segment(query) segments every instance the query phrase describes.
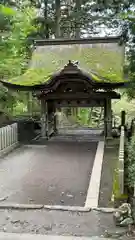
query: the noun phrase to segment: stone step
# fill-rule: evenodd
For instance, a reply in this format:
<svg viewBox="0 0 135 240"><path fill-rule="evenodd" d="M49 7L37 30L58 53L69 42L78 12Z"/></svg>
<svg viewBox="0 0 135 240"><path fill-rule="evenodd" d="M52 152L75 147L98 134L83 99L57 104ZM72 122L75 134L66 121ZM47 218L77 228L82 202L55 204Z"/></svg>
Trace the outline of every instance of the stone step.
<svg viewBox="0 0 135 240"><path fill-rule="evenodd" d="M70 142L88 142L95 141L99 141L103 139L103 137L98 135L56 135L58 136L54 136L49 140L51 141L55 141Z"/></svg>
<svg viewBox="0 0 135 240"><path fill-rule="evenodd" d="M112 240L111 238L94 237L81 237L67 236L63 236L55 235L57 236L51 235L45 235L31 234L27 234L5 233L1 232L0 235L0 240ZM113 238L113 240L116 240L114 238Z"/></svg>

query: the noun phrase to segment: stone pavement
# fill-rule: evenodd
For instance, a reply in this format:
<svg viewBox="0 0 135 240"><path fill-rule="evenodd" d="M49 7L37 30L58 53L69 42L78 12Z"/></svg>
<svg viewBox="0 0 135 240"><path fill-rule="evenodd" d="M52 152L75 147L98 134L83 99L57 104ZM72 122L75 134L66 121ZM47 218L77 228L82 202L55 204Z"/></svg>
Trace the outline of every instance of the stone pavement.
<svg viewBox="0 0 135 240"><path fill-rule="evenodd" d="M103 213L98 211L82 212L59 211L51 210L22 210L0 209L0 232L11 233L18 233L37 234L67 236L72 236L79 237L83 236L88 237L99 236L99 237L103 236L105 237L109 235L109 237L122 237L121 239L123 240L123 237L128 229L120 228L116 227L114 223L112 213Z"/></svg>
<svg viewBox="0 0 135 240"><path fill-rule="evenodd" d="M95 155L97 146L97 142L74 142L74 144L71 142L64 142L58 143L49 141L46 145L42 146L23 146L4 157L0 162L0 199L4 198L6 202L24 204L37 204L54 205L77 206L84 206L85 202L94 160Z"/></svg>
<svg viewBox="0 0 135 240"><path fill-rule="evenodd" d="M113 239L126 240L125 236L127 229L115 227L114 223L112 213L105 213L94 210L88 212L51 210L42 209L36 210L26 210L4 209L0 208L0 240L109 240ZM45 160L45 156L44 152L46 149L42 150L44 146L39 146L39 148L36 148L36 152L35 156L37 159L37 161L33 161L33 146L27 147L27 151L25 153L25 148L20 150L18 149L21 160L22 161L18 161L18 157L14 158L14 160L11 164L11 159L5 158L9 161L1 161L0 165L2 166L1 168L0 181L5 181L1 185L1 193L0 198L8 196L5 202L11 201L12 191L12 187L17 197L19 192L15 190L17 190L20 183L22 178L25 179L27 184L24 186L29 186L28 182L29 183L33 183L33 178L31 178L31 182L29 182L29 176L34 176L33 173L37 165L39 174L38 177L39 184L41 181L41 172L45 173L46 168L44 166ZM79 188L83 179L86 169L90 169L86 163L85 172L83 167L79 168L82 172L75 171L75 168L73 170L73 161L71 158L72 162L72 167L69 171L71 175L72 171L73 173L78 172L79 180ZM87 142L88 145L91 145L92 149L87 148L87 160L89 156L89 152L91 149L94 156L95 151L92 150L96 148L96 142ZM80 159L79 163L83 163L84 167L84 157L79 151L83 144L82 145L82 141L77 148L77 152ZM40 160L43 164L39 164L38 153L43 156ZM65 162L69 162L69 156L71 153L68 148L68 158ZM49 141L48 145L55 146L54 142ZM58 149L60 154L58 155L63 158L61 153L62 149ZM72 144L70 150L75 147L76 144ZM75 162L75 165L78 169L78 162ZM49 156L50 163L53 157ZM71 186L73 185L72 179L70 179L72 184L68 184ZM52 155L55 156L55 150ZM29 161L26 160L29 155ZM48 170L51 168L48 164ZM12 183L9 183L12 177ZM15 174L12 173L17 169ZM16 178L20 180L20 181L16 181ZM30 198L33 200L35 196ZM67 171L66 167L63 168ZM48 149L48 155L50 152ZM22 183L21 185L21 191L22 189ZM36 196L39 197L38 193ZM64 177L65 171L63 175ZM43 176L46 174L42 174ZM60 174L57 176L61 176ZM129 238L130 240L133 238Z"/></svg>
<svg viewBox="0 0 135 240"><path fill-rule="evenodd" d="M94 237L79 237L65 236L61 236L53 235L55 236L42 235L38 235L22 234L6 233L0 233L0 240L111 240L110 238L106 238Z"/></svg>

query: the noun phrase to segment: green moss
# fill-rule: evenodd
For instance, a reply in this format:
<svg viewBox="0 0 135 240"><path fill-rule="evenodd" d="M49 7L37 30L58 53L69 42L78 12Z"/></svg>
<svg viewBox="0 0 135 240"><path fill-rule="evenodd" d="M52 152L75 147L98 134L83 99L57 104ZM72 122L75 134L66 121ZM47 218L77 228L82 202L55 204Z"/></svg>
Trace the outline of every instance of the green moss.
<svg viewBox="0 0 135 240"><path fill-rule="evenodd" d="M72 46L50 46L38 47L33 53L32 60L29 69L21 76L13 78L8 81L15 84L26 85L31 85L43 83L47 82L50 78L50 76L63 68L67 64L69 60L75 61L79 61L79 67L83 69L90 74L92 80L99 82L104 80L92 73L91 74L91 70L96 72L104 78L109 79L105 81L118 82L123 81L122 74L122 66L123 58L122 54L117 52L118 51L113 51L108 48L100 47L93 47L78 45Z"/></svg>
<svg viewBox="0 0 135 240"><path fill-rule="evenodd" d="M98 81L96 82L103 81L99 78L101 77L97 77L99 76L93 74L92 72L91 74L90 74L93 80Z"/></svg>
<svg viewBox="0 0 135 240"><path fill-rule="evenodd" d="M119 182L119 171L117 167L114 172L113 187L113 195L115 199L124 199L128 197L127 194L122 194L120 193Z"/></svg>
<svg viewBox="0 0 135 240"><path fill-rule="evenodd" d="M118 169L115 169L114 172L113 187L113 193L114 197L118 197L120 195L119 182Z"/></svg>
<svg viewBox="0 0 135 240"><path fill-rule="evenodd" d="M44 82L47 82L48 81L50 76L51 76L51 72L48 71L47 75L46 76L46 72L44 68L39 68L41 69L31 69L27 70L24 74L16 78L9 79L9 82L16 84L24 85L28 86L26 85L31 85L40 84Z"/></svg>

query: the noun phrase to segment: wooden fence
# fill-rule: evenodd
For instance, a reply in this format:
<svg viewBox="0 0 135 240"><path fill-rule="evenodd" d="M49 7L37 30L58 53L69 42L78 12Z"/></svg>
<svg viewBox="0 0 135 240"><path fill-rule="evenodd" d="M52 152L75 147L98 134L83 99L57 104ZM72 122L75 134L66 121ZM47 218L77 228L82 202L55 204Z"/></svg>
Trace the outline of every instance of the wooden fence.
<svg viewBox="0 0 135 240"><path fill-rule="evenodd" d="M18 127L17 123L13 123L13 124L5 126L5 127L0 128L0 156L1 156L5 153L7 153L13 149L18 143Z"/></svg>
<svg viewBox="0 0 135 240"><path fill-rule="evenodd" d="M125 131L124 126L121 126L120 142L119 147L119 185L120 193L123 194L124 194L124 154L125 138Z"/></svg>

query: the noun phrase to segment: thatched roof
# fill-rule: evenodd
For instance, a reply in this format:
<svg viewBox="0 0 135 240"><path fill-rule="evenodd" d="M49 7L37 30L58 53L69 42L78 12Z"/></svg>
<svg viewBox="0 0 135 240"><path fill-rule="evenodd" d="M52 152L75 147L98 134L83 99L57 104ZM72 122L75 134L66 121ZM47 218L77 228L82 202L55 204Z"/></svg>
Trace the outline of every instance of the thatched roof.
<svg viewBox="0 0 135 240"><path fill-rule="evenodd" d="M98 41L98 43L91 43L89 42L84 44L83 42L70 44L70 40L66 43L57 44L57 42L54 44L45 44L47 45L38 44L33 51L32 58L29 64L29 69L21 76L16 77L7 81L13 86L13 85L25 87L29 87L49 84L47 83L56 76L60 74L65 65L71 60L73 62L77 62L78 69L83 68L87 74L90 79L98 83L116 83L123 82L123 63L124 51L123 46L118 45L118 41L108 42L102 42Z"/></svg>

